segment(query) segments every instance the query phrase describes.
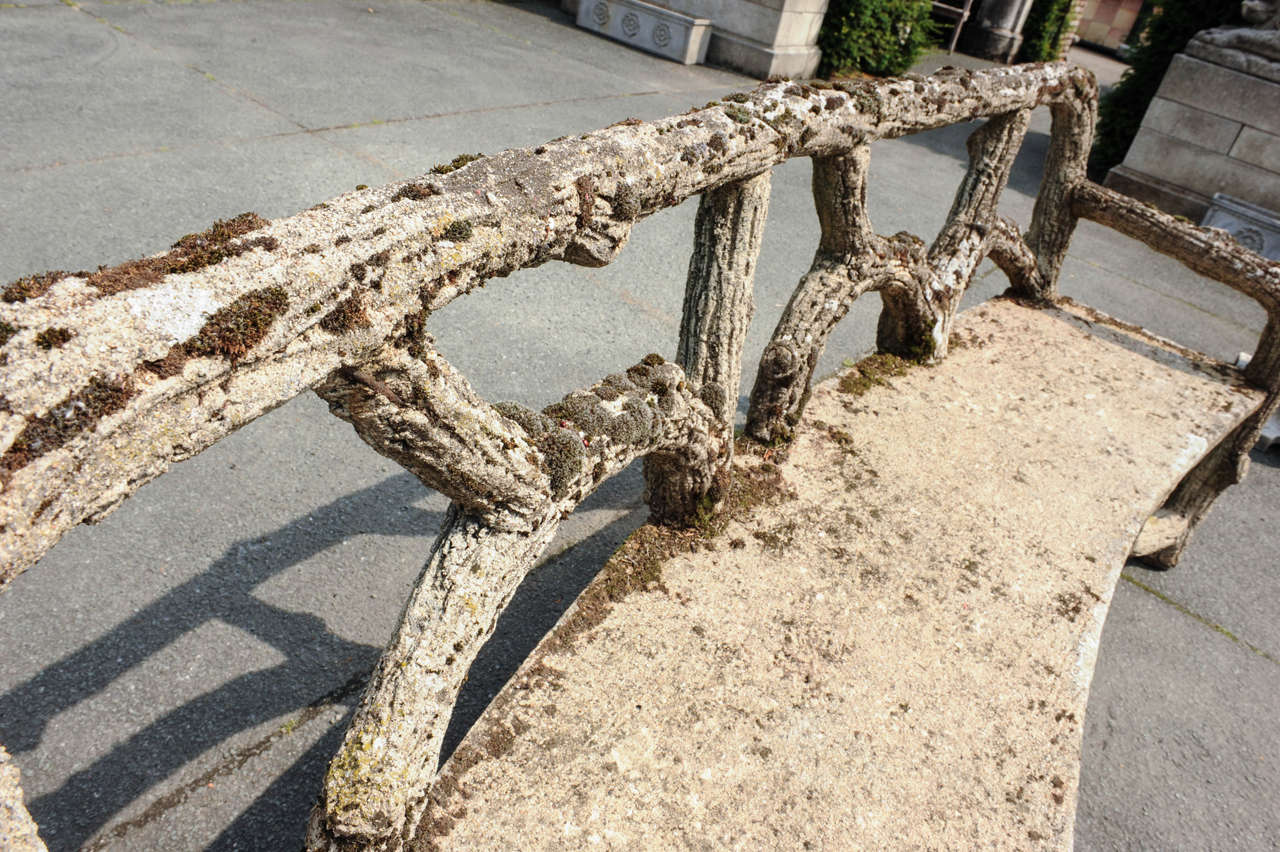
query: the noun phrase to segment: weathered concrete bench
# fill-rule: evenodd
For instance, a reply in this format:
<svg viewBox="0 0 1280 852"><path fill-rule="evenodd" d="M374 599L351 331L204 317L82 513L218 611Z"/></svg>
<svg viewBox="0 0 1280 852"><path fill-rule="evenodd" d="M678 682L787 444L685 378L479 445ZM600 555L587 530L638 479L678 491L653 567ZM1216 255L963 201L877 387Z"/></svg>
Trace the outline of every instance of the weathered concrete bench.
<svg viewBox="0 0 1280 852"><path fill-rule="evenodd" d="M714 536L643 528L624 546L486 711L445 766L413 838L421 849L664 848L1071 848L1085 703L1107 606L1140 527L1200 457L1258 407L1263 394L1240 386L1239 376L1075 308L1039 310L999 299L956 319L961 348L936 367L886 366L876 359L816 388L794 442L784 454L740 456L746 479L773 492Z"/></svg>
<svg viewBox="0 0 1280 852"><path fill-rule="evenodd" d="M1056 812L1024 816L1027 841L1062 842L1069 834L1079 728L1039 717L1048 707L1079 718L1094 641L1119 563L1137 537L1144 557L1168 566L1217 494L1242 476L1246 452L1280 397L1280 269L1219 234L1182 223L1084 179L1097 89L1087 72L1056 64L843 84L774 83L653 124L630 120L591 134L478 159L461 157L413 181L351 193L271 224L248 214L181 239L168 253L90 272L35 275L9 284L0 300L0 583L31 565L72 525L102 516L144 482L311 387L372 446L453 500L439 538L329 772L309 829L311 848L382 848L466 841L468 830L512 830L505 845L534 836L507 797L508 816L487 818L477 799L460 820L458 773L467 768L467 796L487 771L496 791L526 772L532 720L491 710L433 787L446 724L469 667L516 587L569 513L603 481L641 456L655 527L630 542L521 677L542 713L569 676L595 681L600 712L622 697L626 661L588 659L628 620L679 607L688 629L659 627L651 640L693 643L660 655L629 646L630 663L667 665L648 692L705 690L712 706L767 697L744 687L775 654L777 707L756 703L759 750L709 755L688 792L655 756L643 772L644 732L597 768L668 797L633 817L650 832L664 824L655 806L686 813L738 788L715 780L725 763L782 754L805 763L781 812L810 815L813 830L873 816L848 799L819 799L823 773L849 779L883 745L924 739L936 762L988 791L968 800L943 783L938 814L973 808L971 828L1006 838L1020 806L1046 779ZM425 330L433 312L485 282L552 259L596 267L619 254L636 219L701 194L676 361L655 356L541 411L483 401L440 354ZM1078 217L1112 226L1255 298L1269 313L1268 327L1247 369L1239 372L1073 311L1056 300L1057 275ZM794 440L794 458L780 471L752 459L734 469L733 412L772 166L794 156L812 157L821 244L760 360L745 432L764 448ZM984 117L969 141L970 164L944 227L930 245L911 235L877 236L864 210L871 141ZM845 383L863 394L847 411L811 375L830 330L867 290L880 292L879 359ZM1052 110L1053 135L1041 190L1027 235L995 211L1033 107ZM790 543L803 558L779 560L751 605L752 570L700 570L698 596L686 590L696 564L664 559L673 546L700 548L725 517L721 565ZM814 747L820 717L787 716L796 726L765 731L798 694L855 719L864 739ZM1008 274L1016 298L957 324L959 299L986 256ZM747 516L749 501L808 477L799 497ZM1013 755L970 761L1000 732L1018 732ZM554 721L588 737L587 705ZM1000 682L1010 686L986 713L964 718ZM663 722L697 740L697 719L669 715ZM936 662L935 680L906 681L906 668ZM943 842L953 828L932 820L913 829ZM883 778L911 774L904 745ZM1029 670L1010 642L1042 648ZM589 810L561 832L593 834ZM1018 638L984 626L1004 611ZM689 843L722 816L688 822ZM1035 776L1014 790L1000 786L1024 767ZM617 705L641 723L651 702ZM938 647L970 651L943 666ZM727 748L733 739L707 733L708 747ZM577 760L593 762L599 750L584 743ZM559 669L570 643L581 658ZM666 594L623 597L654 585Z"/></svg>

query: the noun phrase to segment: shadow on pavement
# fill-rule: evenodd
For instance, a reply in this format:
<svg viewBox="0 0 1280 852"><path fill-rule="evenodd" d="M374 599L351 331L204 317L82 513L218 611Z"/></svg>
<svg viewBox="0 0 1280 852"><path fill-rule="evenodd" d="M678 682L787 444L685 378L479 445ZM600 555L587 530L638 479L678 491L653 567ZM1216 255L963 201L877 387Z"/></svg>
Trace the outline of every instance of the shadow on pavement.
<svg viewBox="0 0 1280 852"><path fill-rule="evenodd" d="M31 811L51 849L77 848L139 795L189 761L238 732L301 707L356 673L369 670L382 649L345 640L329 632L322 620L311 614L285 610L255 598L254 587L359 531L392 536L421 536L437 529L442 516L406 504L421 497L421 485L410 474L402 474L335 501L265 536L234 543L208 570L173 589L106 634L54 664L0 698L0 738L15 755L35 748L53 717L97 693L154 654L213 619L238 628L267 643L287 658L281 665L241 675L156 720L68 779L59 789L30 801ZM387 506L401 506L401 511L387 512Z"/></svg>
<svg viewBox="0 0 1280 852"><path fill-rule="evenodd" d="M127 806L192 760L240 732L303 708L345 705L349 710L212 841L209 849L290 848L298 846L329 759L336 750L363 685L382 649L348 641L328 631L319 617L266 604L252 594L257 585L357 533L403 536L433 534L443 515L407 505L421 496L421 484L405 473L330 503L268 535L234 543L208 570L177 587L104 635L0 697L0 739L16 754L34 749L53 717L102 690L154 654L213 619L237 627L267 643L287 658L281 664L241 675L163 715L69 778L60 788L30 801L30 808L51 850L80 848ZM648 511L642 507L628 512L545 562L523 581L471 669L446 735L445 759L496 694L631 531L643 523ZM186 798L190 784L151 803L143 814L117 826L98 841L125 844L128 832L157 818ZM633 486L595 494L582 509L600 509L639 488L639 466L623 473Z"/></svg>

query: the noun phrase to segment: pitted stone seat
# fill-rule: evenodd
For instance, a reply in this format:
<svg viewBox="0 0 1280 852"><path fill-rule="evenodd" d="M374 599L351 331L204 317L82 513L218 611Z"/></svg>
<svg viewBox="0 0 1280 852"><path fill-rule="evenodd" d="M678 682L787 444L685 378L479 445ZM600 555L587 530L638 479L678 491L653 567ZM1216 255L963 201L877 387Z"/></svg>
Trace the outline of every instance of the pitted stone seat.
<svg viewBox="0 0 1280 852"><path fill-rule="evenodd" d="M886 384L825 382L816 388L781 476L796 494L738 520L704 545L662 563L660 583L583 617L634 554L625 546L473 727L438 779L410 846L426 849L643 849L1070 848L1084 714L1103 618L1139 529L1189 469L1259 405L1262 393L1245 387L1238 374L1072 306L1042 311L999 299L960 315L955 348L946 362L885 378Z"/></svg>

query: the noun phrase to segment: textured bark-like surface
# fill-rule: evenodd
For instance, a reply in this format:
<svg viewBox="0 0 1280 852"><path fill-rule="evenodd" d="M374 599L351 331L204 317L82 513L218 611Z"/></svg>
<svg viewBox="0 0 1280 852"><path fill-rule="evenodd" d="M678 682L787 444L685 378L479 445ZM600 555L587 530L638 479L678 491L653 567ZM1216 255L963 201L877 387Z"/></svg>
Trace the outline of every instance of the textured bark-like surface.
<svg viewBox="0 0 1280 852"><path fill-rule="evenodd" d="M1197 226L1175 218L1150 205L1089 181L1076 184L1071 196L1071 206L1076 216L1097 222L1142 242L1154 250L1174 258L1195 272L1218 281L1254 299L1267 311L1269 317L1280 315L1280 262L1269 260L1245 248L1225 231ZM1270 387L1272 359L1262 358L1256 368L1251 365L1247 373L1253 383L1263 387ZM1265 336L1272 334L1277 326L1269 322Z"/></svg>
<svg viewBox="0 0 1280 852"><path fill-rule="evenodd" d="M886 239L874 233L866 211L866 185L870 156L869 146L860 146L848 155L813 159L812 189L822 233L812 265L796 287L762 355L750 398L746 433L765 443L789 438L802 411L816 364L835 325L845 316L855 300L864 292L899 287L911 294L920 291L914 284L924 276L924 244L912 235L902 233Z"/></svg>
<svg viewBox="0 0 1280 852"><path fill-rule="evenodd" d="M988 244L988 256L1007 277L1010 281L1013 293L1038 301L1026 294L1040 292L1037 285L1038 277L1037 261L1023 237L1016 223L1006 218L998 218L993 222Z"/></svg>
<svg viewBox="0 0 1280 852"><path fill-rule="evenodd" d="M725 496L733 445L733 426L741 378L743 344L753 311L752 294L755 270L770 200L771 172L704 192L695 222L694 243L688 274L676 357L693 389L719 419L725 451L719 458L682 457L669 453L654 453L645 459L646 495L655 520L667 523L687 523L717 512Z"/></svg>
<svg viewBox="0 0 1280 852"><path fill-rule="evenodd" d="M960 299L987 250L997 215L999 197L1007 183L1010 169L1023 139L1029 119L1029 111L1023 110L993 117L972 133L967 141L970 164L957 192L945 223L929 249L927 271L906 282L894 282L882 292L883 309L877 327L877 345L880 350L913 360L939 360L945 356L951 327Z"/></svg>
<svg viewBox="0 0 1280 852"><path fill-rule="evenodd" d="M104 515L143 483L344 367L360 367L389 341L420 329L424 316L489 279L555 259L597 265L617 256L635 220L721 185L749 179L792 156L838 156L872 141L1049 103L1076 102L1094 86L1088 71L1059 64L974 71L947 69L932 76L818 85L772 82L693 112L652 122L630 122L532 148L511 150L409 181L350 193L270 224L249 216L209 237L185 239L170 253L91 274L37 276L14 288L15 301L0 303L0 321L14 330L0 346L0 584L32 564L72 525ZM64 345L46 350L36 342L54 326L72 334Z"/></svg>
<svg viewBox="0 0 1280 852"><path fill-rule="evenodd" d="M1051 300L1058 295L1057 280L1077 221L1072 202L1074 188L1087 179L1087 163L1096 125L1098 92L1096 81L1090 77L1072 81L1077 88L1076 98L1062 100L1051 106L1052 123L1050 144L1027 238L1028 243L1037 260L1037 275L1033 281L1013 282L1016 295L1042 301Z"/></svg>
<svg viewBox="0 0 1280 852"><path fill-rule="evenodd" d="M992 117L969 137L970 166L957 192L946 223L925 256L922 242L907 233L886 239L875 234L865 211L869 148L863 147L846 156L814 159L813 190L823 235L813 264L796 289L762 357L751 397L746 433L764 443L789 438L803 410L816 364L835 325L846 315L854 300L868 290L880 290L883 306L877 329L878 349L917 361L945 358L949 330L960 298L995 238L998 202L1030 118L1026 109Z"/></svg>
<svg viewBox="0 0 1280 852"><path fill-rule="evenodd" d="M1265 405L1227 437L1186 476L1164 505L1166 514L1180 517L1181 528L1173 543L1140 557L1151 566L1167 570L1175 565L1195 528L1221 492L1242 480L1248 465L1248 453L1267 419L1280 403L1280 262L1268 260L1242 246L1224 231L1199 227L1175 218L1147 204L1086 180L1074 186L1072 204L1075 215L1104 224L1176 259L1194 271L1218 281L1254 299L1268 312L1268 320L1256 351L1245 371L1246 380L1269 392Z"/></svg>
<svg viewBox="0 0 1280 852"><path fill-rule="evenodd" d="M553 537L561 518L548 501L547 510L526 532L504 531L452 505L430 558L406 606L396 636L379 661L360 706L324 779L324 805L313 812L309 848L366 848L400 831L408 804L432 778L456 696L475 657L516 588Z"/></svg>
<svg viewBox="0 0 1280 852"><path fill-rule="evenodd" d="M689 382L718 417L731 423L736 409L741 377L743 343L753 312L753 280L768 210L771 188L771 173L767 172L756 177L708 191L701 198L694 231L694 246L688 273L676 361L682 367Z"/></svg>
<svg viewBox="0 0 1280 852"><path fill-rule="evenodd" d="M350 423L367 443L411 472L429 487L441 492L466 511L500 529L527 533L541 522L550 498L550 480L526 431L503 416L475 393L466 380L435 351L423 350L418 358L399 348L389 346L358 370L338 370L315 389L330 405L331 412Z"/></svg>
<svg viewBox="0 0 1280 852"><path fill-rule="evenodd" d="M37 828L25 806L19 771L4 748L0 745L0 848L6 852L46 852L46 847L39 837Z"/></svg>
<svg viewBox="0 0 1280 852"><path fill-rule="evenodd" d="M1030 120L1030 110L1019 110L991 118L971 134L967 141L969 167L958 189L945 224L930 247L928 257L931 276L926 286L921 288L929 303L934 324L929 338L878 341L881 349L905 357L934 360L945 357L952 324L962 296L988 249L991 235L998 221L998 204ZM923 316L901 324L911 326L929 319ZM886 311L893 309L886 300Z"/></svg>
<svg viewBox="0 0 1280 852"><path fill-rule="evenodd" d="M560 521L599 484L642 455L681 460L684 470L710 472L726 457L731 440L710 408L697 397L678 366L655 356L584 391L575 392L538 413L512 404L484 405L438 355L427 351L421 360L392 349L370 363L365 381L337 373L318 388L339 415L353 423L364 440L431 483L444 475L443 458L467 475L443 484L469 503L452 505L439 539L406 607L396 635L378 665L324 784L324 806L312 814L311 848L375 848L403 829L406 810L434 775L445 728L468 669L514 591L554 535Z"/></svg>

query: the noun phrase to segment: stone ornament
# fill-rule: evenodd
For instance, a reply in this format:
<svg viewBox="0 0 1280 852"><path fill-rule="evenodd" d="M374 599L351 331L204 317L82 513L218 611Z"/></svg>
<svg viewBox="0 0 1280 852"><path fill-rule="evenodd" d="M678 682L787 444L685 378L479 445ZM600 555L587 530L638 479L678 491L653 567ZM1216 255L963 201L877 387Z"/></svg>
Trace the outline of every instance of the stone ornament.
<svg viewBox="0 0 1280 852"><path fill-rule="evenodd" d="M1216 28L1199 32L1187 46L1185 53L1207 61L1280 83L1280 3L1275 0L1245 0L1241 7L1241 15L1249 26Z"/></svg>
<svg viewBox="0 0 1280 852"><path fill-rule="evenodd" d="M1254 228L1248 227L1244 227L1235 234L1236 239L1246 248L1257 253L1261 253L1263 249L1264 243L1263 236L1261 232Z"/></svg>
<svg viewBox="0 0 1280 852"><path fill-rule="evenodd" d="M579 26L636 48L668 58L684 64L697 64L704 61L711 37L711 20L683 14L645 0L584 0L578 9L576 22Z"/></svg>

